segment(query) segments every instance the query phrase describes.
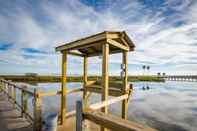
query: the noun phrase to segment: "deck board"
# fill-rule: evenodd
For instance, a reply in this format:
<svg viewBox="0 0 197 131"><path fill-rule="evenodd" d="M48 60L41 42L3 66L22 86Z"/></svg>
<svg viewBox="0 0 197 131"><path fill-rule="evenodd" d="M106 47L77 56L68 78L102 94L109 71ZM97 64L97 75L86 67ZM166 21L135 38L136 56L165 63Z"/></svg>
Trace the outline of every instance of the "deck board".
<svg viewBox="0 0 197 131"><path fill-rule="evenodd" d="M12 103L8 101L8 99L6 95L4 93L0 92L0 130L5 131L32 131L32 127L30 123L24 118L21 117L20 112L16 109L14 109Z"/></svg>

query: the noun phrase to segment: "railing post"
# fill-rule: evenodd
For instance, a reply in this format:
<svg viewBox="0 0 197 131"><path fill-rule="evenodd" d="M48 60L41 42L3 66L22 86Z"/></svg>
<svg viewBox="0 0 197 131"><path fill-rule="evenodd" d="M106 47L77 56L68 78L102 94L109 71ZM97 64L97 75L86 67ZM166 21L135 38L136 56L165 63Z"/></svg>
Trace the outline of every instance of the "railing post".
<svg viewBox="0 0 197 131"><path fill-rule="evenodd" d="M83 119L83 115L82 112L83 114L83 109L82 102L81 101L77 101L76 104L76 131L82 131L82 125Z"/></svg>
<svg viewBox="0 0 197 131"><path fill-rule="evenodd" d="M1 79L0 82L0 91L3 91L3 83Z"/></svg>
<svg viewBox="0 0 197 131"><path fill-rule="evenodd" d="M16 88L17 87L13 86L13 100L14 102L13 107L16 108Z"/></svg>
<svg viewBox="0 0 197 131"><path fill-rule="evenodd" d="M24 111L24 90L21 90L21 117L23 117Z"/></svg>
<svg viewBox="0 0 197 131"><path fill-rule="evenodd" d="M42 108L41 104L42 106L42 101L38 91L35 89L34 92L34 120L33 127L33 131L41 131L42 129Z"/></svg>
<svg viewBox="0 0 197 131"><path fill-rule="evenodd" d="M22 90L21 95L21 103L22 107L21 116L23 117L26 112L27 114L28 106L28 94L24 91L26 90ZM23 86L23 88L28 88L25 86Z"/></svg>
<svg viewBox="0 0 197 131"><path fill-rule="evenodd" d="M8 99L10 100L12 97L12 88L10 83L8 83L12 81L8 80L7 86L8 88Z"/></svg>

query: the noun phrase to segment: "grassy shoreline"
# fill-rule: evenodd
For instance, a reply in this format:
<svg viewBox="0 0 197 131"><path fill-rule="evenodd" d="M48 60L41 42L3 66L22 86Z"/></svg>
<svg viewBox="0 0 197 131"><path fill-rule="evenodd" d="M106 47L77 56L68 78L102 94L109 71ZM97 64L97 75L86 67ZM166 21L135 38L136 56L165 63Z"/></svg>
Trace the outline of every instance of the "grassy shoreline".
<svg viewBox="0 0 197 131"><path fill-rule="evenodd" d="M3 78L7 80L11 80L15 82L41 82L39 83L46 82L61 82L61 76L48 76L44 75L34 76L16 75L0 75L0 78ZM164 82L165 80L159 77L155 76L128 76L128 81L131 82L133 82L148 81L153 82ZM68 82L81 82L83 81L83 77L81 76L68 76L67 79ZM121 81L121 80L120 76L111 76L109 77L110 81ZM99 80L102 78L99 76L90 76L89 75L88 80Z"/></svg>

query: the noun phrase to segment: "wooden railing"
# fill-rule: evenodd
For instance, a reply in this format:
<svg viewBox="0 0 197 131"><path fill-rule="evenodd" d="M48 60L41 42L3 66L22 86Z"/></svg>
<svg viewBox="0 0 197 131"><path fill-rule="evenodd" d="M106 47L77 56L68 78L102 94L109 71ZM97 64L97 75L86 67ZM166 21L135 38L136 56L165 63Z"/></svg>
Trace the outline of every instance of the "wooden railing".
<svg viewBox="0 0 197 131"><path fill-rule="evenodd" d="M84 120L88 120L97 124L101 126L109 129L113 131L152 131L157 131L157 130L140 124L133 122L117 117L113 115L105 114L101 112L97 111L100 109L105 106L108 106L112 104L129 98L129 96L130 95L127 94L116 97L115 97L106 101L105 101L90 105L87 109L83 108L83 105L81 101L77 101L76 104L76 131L82 131L83 129L83 124Z"/></svg>
<svg viewBox="0 0 197 131"><path fill-rule="evenodd" d="M36 131L41 131L42 127L42 120L41 113L42 115L41 108L41 98L39 97L39 93L37 89L35 89L32 91L28 90L26 85L19 86L9 81L8 81L1 79L0 80L0 90L4 92L8 97L9 101L13 103L13 107L20 110L21 112L21 116L27 118L33 126L33 130ZM34 102L33 103L33 116L30 114L28 104L28 98L31 98L29 97L33 97ZM20 103L17 99L17 92L19 92L20 96L19 96L21 101Z"/></svg>
<svg viewBox="0 0 197 131"><path fill-rule="evenodd" d="M28 89L26 85L20 85L22 86L17 85L14 83L13 82L2 79L0 79L0 91L3 91L7 96L9 100L9 101L13 103L13 108L19 109L21 113L21 116L26 118L33 126L33 131L41 131L42 129L43 124L42 111L42 97L50 96L61 95L61 91L54 91L46 92L42 92L37 89L36 88L31 91ZM28 105L28 98L29 98L32 97L33 99L33 114L32 116L29 110L30 109ZM75 88L77 89L68 90L67 94L76 92L84 90L81 88ZM75 112L70 112L64 117L68 117L70 114L71 116L75 115ZM21 101L17 100L17 93L19 96Z"/></svg>

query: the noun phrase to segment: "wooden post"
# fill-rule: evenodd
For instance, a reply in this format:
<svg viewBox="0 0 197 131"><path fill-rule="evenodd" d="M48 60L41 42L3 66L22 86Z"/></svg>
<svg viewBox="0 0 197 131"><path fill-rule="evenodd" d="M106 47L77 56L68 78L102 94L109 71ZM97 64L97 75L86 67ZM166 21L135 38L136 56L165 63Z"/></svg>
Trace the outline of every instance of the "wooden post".
<svg viewBox="0 0 197 131"><path fill-rule="evenodd" d="M102 70L102 101L104 101L108 100L108 94L109 80L108 82L109 76L108 68L109 64L108 66L109 62L108 64L109 54L109 45L110 44L106 43L104 45L103 43L103 47L102 51L103 55ZM108 107L106 106L100 110L102 110L102 112L104 112L106 114L108 114ZM104 130L107 131L107 129L103 127L101 127L101 130L104 131Z"/></svg>
<svg viewBox="0 0 197 131"><path fill-rule="evenodd" d="M82 102L81 101L77 101L76 104L76 131L82 131L83 115L82 112L83 114L83 109Z"/></svg>
<svg viewBox="0 0 197 131"><path fill-rule="evenodd" d="M65 119L66 113L66 103L67 105L66 100L67 89L66 85L67 79L66 75L67 69L67 52L62 52L62 84L61 89L62 87L61 91L62 89L61 96L61 124L63 124Z"/></svg>
<svg viewBox="0 0 197 131"><path fill-rule="evenodd" d="M27 111L27 104L28 106L27 101L27 95L25 91L23 89L21 92L21 108L22 106L21 112L21 116L24 117L24 115Z"/></svg>
<svg viewBox="0 0 197 131"><path fill-rule="evenodd" d="M13 102L13 107L16 108L16 89L13 85L13 98L14 104Z"/></svg>
<svg viewBox="0 0 197 131"><path fill-rule="evenodd" d="M8 82L7 86L8 88L8 100L10 100L12 95L12 91L11 86Z"/></svg>
<svg viewBox="0 0 197 131"><path fill-rule="evenodd" d="M83 97L84 107L87 107L88 105L88 97L86 96L88 96L86 88L87 83L88 79L87 81L87 75L88 61L88 57L86 56L84 56L84 60L83 65L84 63L83 68L83 86L84 90L83 93Z"/></svg>
<svg viewBox="0 0 197 131"><path fill-rule="evenodd" d="M3 91L3 84L1 79L0 82L0 91Z"/></svg>
<svg viewBox="0 0 197 131"><path fill-rule="evenodd" d="M128 80L128 52L127 51L123 51L123 59L122 57L123 61L122 63L124 64L124 71L123 82L123 86L122 91L124 94L128 94L128 88L127 90ZM127 119L128 113L128 99L124 99L122 102L122 117L123 119Z"/></svg>
<svg viewBox="0 0 197 131"><path fill-rule="evenodd" d="M28 95L25 91L24 93L23 102L24 100L23 104L24 103L23 107L24 105L23 109L25 110L22 112L27 113L28 109Z"/></svg>
<svg viewBox="0 0 197 131"><path fill-rule="evenodd" d="M33 105L34 109L34 113L33 111L34 115L34 120L33 127L33 131L42 131L42 108L41 104L42 106L42 101L38 91L35 89L34 92L34 107Z"/></svg>

